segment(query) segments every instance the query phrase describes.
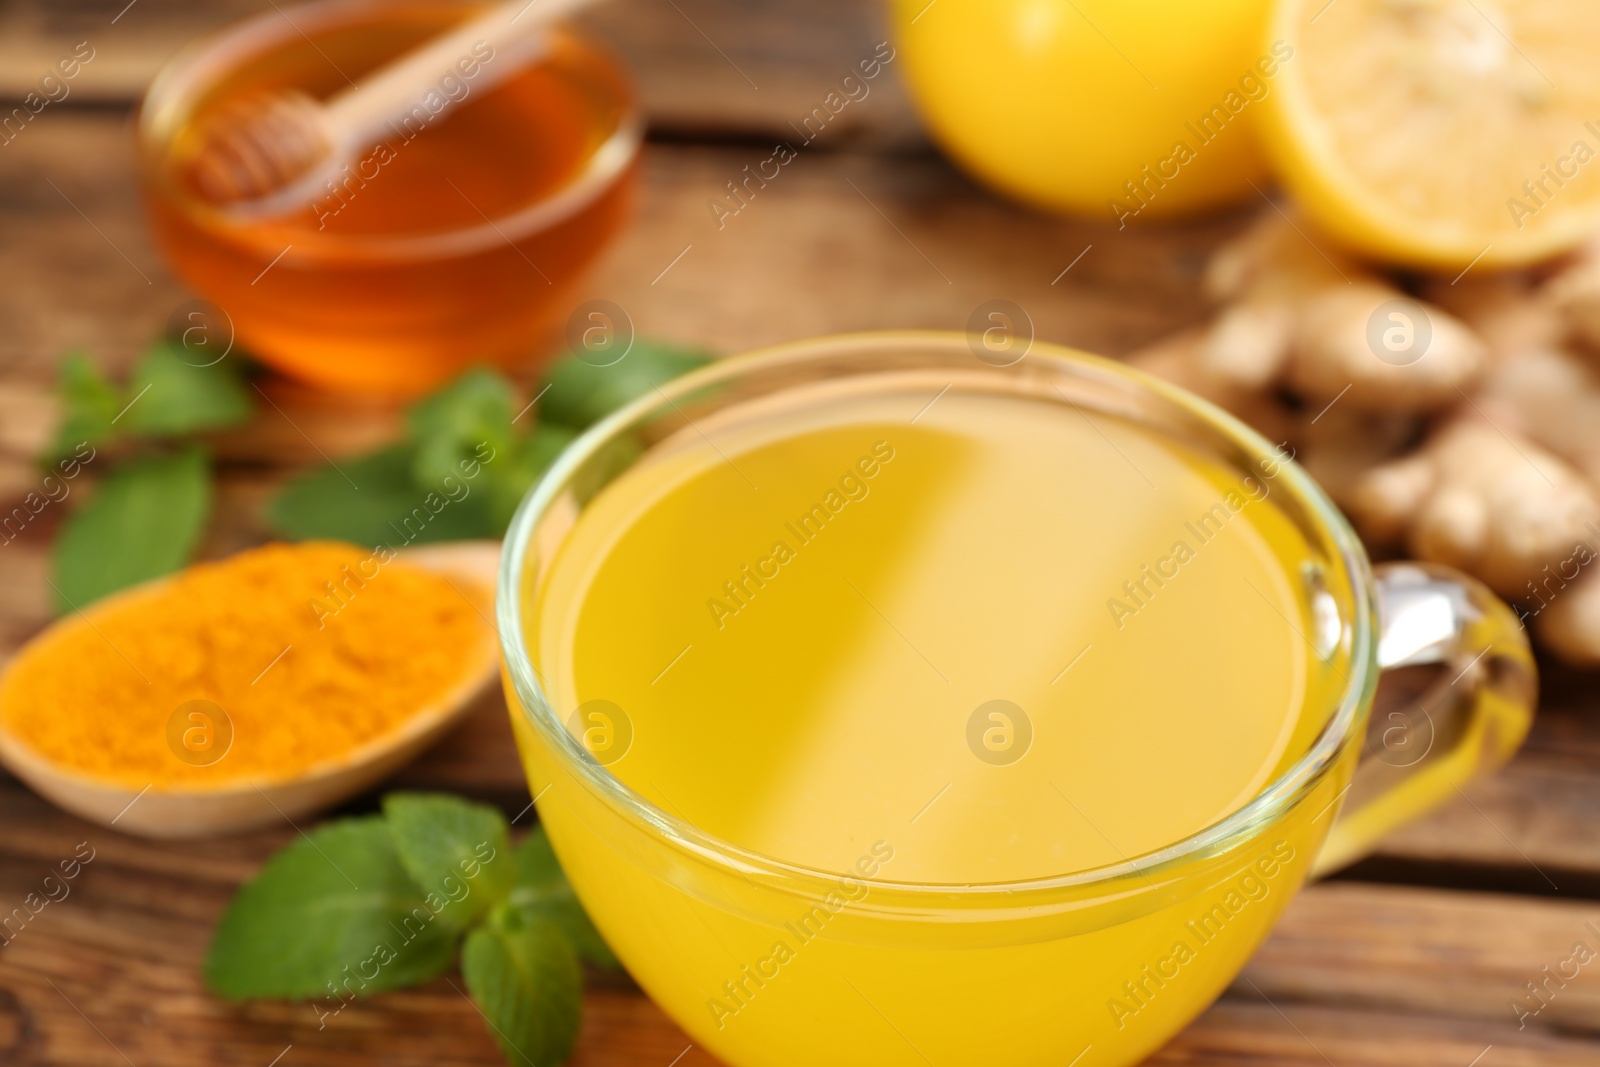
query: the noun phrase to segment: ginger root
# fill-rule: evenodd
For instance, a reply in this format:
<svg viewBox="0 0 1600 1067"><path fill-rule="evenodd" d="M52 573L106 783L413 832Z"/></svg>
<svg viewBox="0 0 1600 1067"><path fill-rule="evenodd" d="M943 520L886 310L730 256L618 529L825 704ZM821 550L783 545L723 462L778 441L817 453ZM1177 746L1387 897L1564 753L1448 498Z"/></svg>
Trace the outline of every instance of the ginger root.
<svg viewBox="0 0 1600 1067"><path fill-rule="evenodd" d="M1554 336L1569 339L1576 333L1565 320L1552 330L1549 321L1519 333L1520 345L1507 345L1504 355L1484 381L1475 400L1487 417L1515 439L1524 439L1566 461L1592 489L1600 486L1600 374L1592 359L1549 343ZM1553 553L1529 571L1521 588L1503 590L1519 604L1519 611L1545 647L1570 664L1600 666L1600 568L1589 568L1600 555L1600 525L1587 520L1571 542L1552 545ZM1564 312L1560 303L1528 301L1549 319Z"/></svg>
<svg viewBox="0 0 1600 1067"><path fill-rule="evenodd" d="M1591 667L1600 665L1600 579L1590 572L1575 573L1596 559L1592 541L1575 547L1572 553L1540 576L1534 596L1524 600L1519 612L1525 622L1532 621L1536 635L1546 648L1570 664Z"/></svg>
<svg viewBox="0 0 1600 1067"><path fill-rule="evenodd" d="M1472 412L1457 417L1432 434L1418 452L1373 468L1357 480L1349 504L1358 527L1371 538L1402 541L1416 557L1449 564L1475 575L1501 595L1518 598L1541 568L1568 555L1600 518L1600 503L1589 483L1564 461L1529 441L1517 442Z"/></svg>
<svg viewBox="0 0 1600 1067"><path fill-rule="evenodd" d="M1207 270L1206 287L1223 305L1212 321L1133 355L1131 362L1170 379L1233 412L1275 442L1283 442L1344 509L1370 544L1461 568L1511 600L1545 647L1568 662L1600 666L1600 565L1600 484L1600 239L1572 260L1521 272L1407 279L1426 299L1411 298L1382 274L1344 257L1306 226L1272 210L1239 239L1218 252ZM1420 358L1409 361L1404 344L1385 346L1385 329L1400 343L1426 328L1432 335Z"/></svg>
<svg viewBox="0 0 1600 1067"><path fill-rule="evenodd" d="M1594 485L1600 486L1600 373L1585 360L1561 349L1537 349L1499 363L1485 379L1475 399L1486 416L1508 433L1526 438L1568 461Z"/></svg>
<svg viewBox="0 0 1600 1067"><path fill-rule="evenodd" d="M1129 356L1125 362L1175 384L1215 404L1239 418L1274 443L1287 442L1296 419L1290 408L1272 394L1245 386L1233 379L1216 373L1200 356L1207 336L1203 330L1186 330L1158 342Z"/></svg>
<svg viewBox="0 0 1600 1067"><path fill-rule="evenodd" d="M1592 241L1580 254L1575 263L1555 278L1550 285L1550 294L1566 325L1570 339L1596 353L1600 353L1600 242Z"/></svg>
<svg viewBox="0 0 1600 1067"><path fill-rule="evenodd" d="M1208 374L1248 390L1284 386L1313 403L1328 404L1339 399L1366 411L1416 412L1454 403L1481 372L1486 361L1486 347L1464 323L1441 308L1410 298L1384 279L1352 261L1324 249L1299 226L1273 211L1237 242L1221 250L1208 268L1206 283L1212 297L1230 302L1206 332L1199 359Z"/></svg>

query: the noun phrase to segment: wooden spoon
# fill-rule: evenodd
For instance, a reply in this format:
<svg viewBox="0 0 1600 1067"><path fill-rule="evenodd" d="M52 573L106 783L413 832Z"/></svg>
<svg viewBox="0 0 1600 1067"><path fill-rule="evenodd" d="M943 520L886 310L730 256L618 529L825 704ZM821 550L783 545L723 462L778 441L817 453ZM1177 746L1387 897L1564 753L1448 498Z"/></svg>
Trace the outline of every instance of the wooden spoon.
<svg viewBox="0 0 1600 1067"><path fill-rule="evenodd" d="M411 760L449 728L476 699L498 682L498 642L493 622L493 595L501 546L492 540L442 543L403 550L399 557L411 565L449 577L485 618L482 644L463 666L460 681L440 702L420 709L395 730L291 779L272 781L230 781L215 787L193 782L134 789L96 779L48 761L0 725L0 764L56 806L95 823L139 836L167 839L215 836L279 825L330 807L370 787ZM121 596L147 591L164 577L114 596L87 610L89 617Z"/></svg>
<svg viewBox="0 0 1600 1067"><path fill-rule="evenodd" d="M248 93L218 107L201 131L189 166L199 190L214 202L269 215L315 200L325 191L321 186L360 151L400 135L403 122L418 129L443 119L455 103L479 95L541 57L549 46L548 24L588 0L507 0L391 63L322 102L296 90Z"/></svg>

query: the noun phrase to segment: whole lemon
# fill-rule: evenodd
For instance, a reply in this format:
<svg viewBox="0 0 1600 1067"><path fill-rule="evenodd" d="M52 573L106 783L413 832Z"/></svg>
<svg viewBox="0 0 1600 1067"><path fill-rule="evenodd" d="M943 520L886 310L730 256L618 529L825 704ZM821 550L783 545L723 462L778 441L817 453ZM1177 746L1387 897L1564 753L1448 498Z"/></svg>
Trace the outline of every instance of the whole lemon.
<svg viewBox="0 0 1600 1067"><path fill-rule="evenodd" d="M959 164L1002 192L1049 210L1105 216L1125 226L1130 219L1192 212L1250 195L1265 169L1251 128L1282 64L1293 61L1291 47L1265 42L1269 0L890 0L904 77L933 136Z"/></svg>

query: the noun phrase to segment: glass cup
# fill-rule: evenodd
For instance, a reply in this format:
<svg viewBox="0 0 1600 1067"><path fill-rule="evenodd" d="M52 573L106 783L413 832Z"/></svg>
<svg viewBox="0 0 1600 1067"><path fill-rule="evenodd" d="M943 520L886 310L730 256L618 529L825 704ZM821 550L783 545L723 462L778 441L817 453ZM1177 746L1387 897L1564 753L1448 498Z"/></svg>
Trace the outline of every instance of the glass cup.
<svg viewBox="0 0 1600 1067"><path fill-rule="evenodd" d="M775 1067L812 1062L861 1067L989 1065L1083 1067L1136 1063L1171 1038L1231 982L1303 881L1356 859L1393 828L1455 795L1455 788L1510 758L1530 726L1536 679L1526 639L1511 611L1475 581L1440 566L1406 563L1373 567L1345 519L1305 473L1237 419L1182 390L1115 362L1039 343L1013 363L959 332L889 332L803 341L720 362L634 401L585 433L530 492L507 535L497 606L511 719L542 821L584 906L639 984L697 1043L735 1067ZM1006 884L922 884L871 876L869 864L846 872L810 869L721 841L627 787L564 724L574 709L550 706L532 611L564 539L600 488L658 448L677 448L713 415L825 380L833 390L875 389L890 381L1015 395L1059 404L1064 419L1102 411L1203 450L1244 472L1277 461L1278 504L1312 546L1301 568L1315 622L1309 641L1346 682L1309 751L1249 803L1190 837L1101 868ZM1366 731L1380 670L1434 664L1438 679L1404 725Z"/></svg>

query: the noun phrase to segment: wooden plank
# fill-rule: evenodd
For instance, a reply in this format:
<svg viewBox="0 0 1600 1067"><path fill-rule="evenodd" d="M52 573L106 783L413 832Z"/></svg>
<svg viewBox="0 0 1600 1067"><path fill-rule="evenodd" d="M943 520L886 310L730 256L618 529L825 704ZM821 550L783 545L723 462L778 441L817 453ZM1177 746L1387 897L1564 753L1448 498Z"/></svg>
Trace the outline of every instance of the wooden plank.
<svg viewBox="0 0 1600 1067"><path fill-rule="evenodd" d="M1541 1032L1530 1036L1502 1023L1476 1020L1472 1022L1268 1002L1231 996L1220 1001L1164 1049L1146 1061L1147 1067L1343 1067L1415 1067L1422 1064L1462 1067L1575 1067L1595 1063L1596 1043L1584 1036Z"/></svg>
<svg viewBox="0 0 1600 1067"><path fill-rule="evenodd" d="M871 57L888 36L882 5L849 0L824 0L801 6L770 0L612 0L583 14L579 21L614 48L633 73L653 129L720 136L796 137L789 123L800 123L860 61ZM57 62L85 41L95 55L67 85L69 95L40 114L77 106L127 104L138 99L160 66L191 40L278 6L284 18L292 18L295 5L246 0L177 4L141 0L23 0L0 11L0 100L20 101ZM921 135L892 62L859 102L847 105L830 124L824 139L832 145L869 140L879 149L920 144Z"/></svg>
<svg viewBox="0 0 1600 1067"><path fill-rule="evenodd" d="M0 905L15 906L59 860L86 842L96 851L65 899L48 906L0 950L0 1050L7 1064L95 1064L128 1061L178 1067L226 1062L265 1064L292 1043L295 1064L497 1064L501 1061L454 974L414 991L384 995L348 1009L319 1030L317 1013L306 1004L267 1003L233 1006L212 999L199 987L198 968L212 925L228 897L269 852L293 838L292 828L203 843L151 843L89 826L55 811L11 782L0 783L0 816L11 830L0 844ZM1464 1065L1491 1043L1497 1064L1579 1064L1600 1056L1600 986L1583 970L1522 1031L1508 1002L1571 954L1574 941L1600 942L1584 923L1600 921L1600 905L1434 890L1331 884L1306 889L1226 998L1152 1062L1166 1064L1323 1063L1322 1056L1345 1067L1433 1062ZM667 1064L688 1046L687 1039L623 981L592 982L578 1065ZM713 1063L696 1049L681 1063Z"/></svg>
<svg viewBox="0 0 1600 1067"><path fill-rule="evenodd" d="M638 220L607 259L589 290L627 307L640 333L728 352L811 334L893 326L962 327L976 304L995 297L1011 298L1034 311L1040 336L1107 351L1129 350L1199 314L1194 279L1206 248L1238 222L1124 235L1091 251L1063 278L1061 270L1101 235L1095 226L1046 220L980 195L936 159L804 154L720 230L705 202L756 156L747 150L655 145L649 151ZM125 117L116 114L61 111L0 152L0 271L14 283L0 288L0 396L0 499L15 500L38 482L30 464L56 423L49 387L61 352L83 346L120 372L189 296L163 269L141 221ZM265 410L247 430L213 440L222 459L251 469L224 482L226 492L264 466L283 468L368 449L396 432L397 412L339 404L267 382L283 412ZM0 649L10 649L48 619L48 589L43 579L44 544L61 511L55 508L0 555ZM225 509L230 529L212 537L214 551L250 543L252 510ZM818 213L832 213L838 225L816 227Z"/></svg>
<svg viewBox="0 0 1600 1067"><path fill-rule="evenodd" d="M1600 902L1334 882L1315 886L1302 893L1232 988L1242 1001L1264 995L1278 1002L1313 1002L1337 1007L1510 1023L1514 1031L1522 1021L1528 1033L1562 1030L1594 1033L1600 1030L1600 983L1591 972L1600 962L1581 966L1571 961L1576 943L1584 942L1600 961ZM1542 1005L1525 984L1543 982L1554 973ZM1567 981L1559 981L1562 962L1566 962Z"/></svg>
<svg viewBox="0 0 1600 1067"><path fill-rule="evenodd" d="M1379 858L1411 863L1466 864L1505 869L1511 882L1539 892L1578 891L1593 895L1600 866L1600 841L1593 828L1600 823L1600 778L1593 769L1600 764L1600 719L1596 718L1593 674L1541 662L1542 688L1539 713L1523 750L1505 768L1467 790L1469 799L1452 801L1431 816L1397 832L1379 849Z"/></svg>
<svg viewBox="0 0 1600 1067"><path fill-rule="evenodd" d="M1104 224L1046 218L979 192L938 158L804 152L720 226L707 203L726 194L725 184L767 157L766 149L649 145L641 201L634 223L606 258L585 294L610 298L627 310L640 333L731 352L816 334L891 327L964 328L979 303L1010 299L1031 315L1038 337L1113 355L1128 351L1198 319L1205 311L1197 280L1208 250L1247 220L1244 214L1180 227L1115 229ZM61 351L82 345L119 367L132 358L190 296L166 273L146 232L134 187L132 150L122 115L64 112L46 116L0 155L0 272L19 281L0 292L0 320L12 325L0 338L0 360L9 383L45 384ZM237 446L240 459L304 460L313 450L266 423L261 449ZM0 432L0 447L24 451L43 436L49 421L36 416ZM0 413L29 410L39 395L0 401ZM350 411L318 416L307 401L291 410L331 425ZM323 449L368 446L329 435Z"/></svg>
<svg viewBox="0 0 1600 1067"><path fill-rule="evenodd" d="M122 113L46 112L18 139L0 150L0 271L8 283L0 294L0 322L7 324L0 341L0 363L8 376L41 382L53 376L55 363L64 351L82 346L115 366L122 366L163 329L173 310L189 296L161 269L145 228L133 175L132 137ZM38 434L46 421L37 417L20 426L8 419L0 444L26 448L22 433ZM5 405L8 414L30 407L25 395Z"/></svg>
<svg viewBox="0 0 1600 1067"><path fill-rule="evenodd" d="M523 816L530 799L527 781L518 759L505 700L499 692L491 692L479 700L458 726L422 759L401 770L389 784L395 788L437 790L467 795L496 804L513 817Z"/></svg>

